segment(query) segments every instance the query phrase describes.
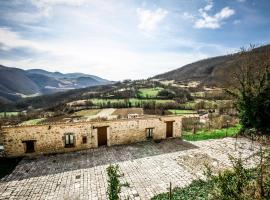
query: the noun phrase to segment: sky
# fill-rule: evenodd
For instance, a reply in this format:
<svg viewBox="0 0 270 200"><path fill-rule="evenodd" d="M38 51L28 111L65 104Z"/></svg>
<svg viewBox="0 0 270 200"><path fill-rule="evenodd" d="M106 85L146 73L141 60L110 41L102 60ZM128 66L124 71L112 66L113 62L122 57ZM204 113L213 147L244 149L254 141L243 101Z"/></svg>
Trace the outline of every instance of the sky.
<svg viewBox="0 0 270 200"><path fill-rule="evenodd" d="M198 60L220 55L237 52L241 48L250 44L261 45L270 43L270 0L120 0L0 0L0 64L11 67L17 67L23 69L29 69L38 68L50 71L59 71L64 73L79 72L95 75L111 80L138 79L146 78L175 69Z"/></svg>

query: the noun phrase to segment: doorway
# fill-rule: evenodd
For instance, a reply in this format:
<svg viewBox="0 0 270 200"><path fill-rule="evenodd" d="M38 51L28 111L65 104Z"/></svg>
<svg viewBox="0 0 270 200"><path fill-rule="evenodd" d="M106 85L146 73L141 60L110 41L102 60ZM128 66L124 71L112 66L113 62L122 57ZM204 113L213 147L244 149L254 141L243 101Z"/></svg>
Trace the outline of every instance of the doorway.
<svg viewBox="0 0 270 200"><path fill-rule="evenodd" d="M173 136L173 121L170 121L166 122L166 138L174 137Z"/></svg>
<svg viewBox="0 0 270 200"><path fill-rule="evenodd" d="M107 146L107 126L105 127L99 127L97 128L98 142L98 146L105 146L103 145Z"/></svg>
<svg viewBox="0 0 270 200"><path fill-rule="evenodd" d="M30 140L28 141L24 141L26 147L25 152L26 153L31 153L35 152L35 147L34 142L36 141Z"/></svg>

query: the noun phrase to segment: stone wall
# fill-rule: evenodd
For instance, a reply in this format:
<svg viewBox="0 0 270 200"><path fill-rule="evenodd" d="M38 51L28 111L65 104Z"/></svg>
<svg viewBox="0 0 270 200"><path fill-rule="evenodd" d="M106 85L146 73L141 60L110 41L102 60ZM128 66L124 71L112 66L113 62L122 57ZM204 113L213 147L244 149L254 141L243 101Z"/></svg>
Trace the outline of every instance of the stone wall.
<svg viewBox="0 0 270 200"><path fill-rule="evenodd" d="M136 119L116 120L112 121L96 122L69 123L44 125L24 126L6 127L1 130L4 138L4 147L6 156L17 156L30 155L54 153L66 152L86 149L98 147L98 128L106 126L107 128L107 145L109 146L114 145L127 144L146 140L146 128L153 128L153 139L166 139L166 121L174 121L173 126L173 137L180 137L181 135L182 118L178 116L172 116L170 117L140 118ZM74 136L74 147L65 148L65 135L71 132ZM34 141L34 153L26 153L26 146L25 141ZM83 143L83 138L87 139Z"/></svg>

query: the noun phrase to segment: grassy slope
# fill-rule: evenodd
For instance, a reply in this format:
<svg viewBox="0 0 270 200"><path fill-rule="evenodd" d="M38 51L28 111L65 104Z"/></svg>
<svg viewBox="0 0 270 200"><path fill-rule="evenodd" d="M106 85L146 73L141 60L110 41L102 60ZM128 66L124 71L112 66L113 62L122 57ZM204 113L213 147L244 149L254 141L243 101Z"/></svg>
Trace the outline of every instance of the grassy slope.
<svg viewBox="0 0 270 200"><path fill-rule="evenodd" d="M135 106L135 103L138 102L148 102L146 101L150 102L155 101L157 103L161 103L174 102L173 100L169 100L157 99L142 99L130 98L129 101L131 102L132 106ZM88 99L90 100L95 104L101 103L105 103L109 101L112 103L121 102L125 102L125 100L123 99Z"/></svg>
<svg viewBox="0 0 270 200"><path fill-rule="evenodd" d="M38 119L33 119L26 121L23 122L19 125L36 125L40 123L46 119L47 118L40 118Z"/></svg>
<svg viewBox="0 0 270 200"><path fill-rule="evenodd" d="M190 132L186 132L182 137L184 139L190 141L206 140L209 139L217 139L226 137L226 135L230 137L236 136L236 134L240 131L241 127L240 125L236 125L238 126L227 128L229 129L223 128L225 129L219 129L207 131L200 131L195 134L194 134Z"/></svg>
<svg viewBox="0 0 270 200"><path fill-rule="evenodd" d="M170 113L178 115L191 114L196 114L196 111L192 110L183 110L173 109L175 110L171 109L167 111L172 112Z"/></svg>
<svg viewBox="0 0 270 200"><path fill-rule="evenodd" d="M9 116L7 117L12 116L16 116L20 113L18 112L6 112L6 116ZM0 112L0 118L5 116L5 113L4 112Z"/></svg>
<svg viewBox="0 0 270 200"><path fill-rule="evenodd" d="M145 98L147 97L151 98L155 98L157 96L158 92L162 90L164 88L156 87L154 88L143 88L139 89L139 94L140 96Z"/></svg>

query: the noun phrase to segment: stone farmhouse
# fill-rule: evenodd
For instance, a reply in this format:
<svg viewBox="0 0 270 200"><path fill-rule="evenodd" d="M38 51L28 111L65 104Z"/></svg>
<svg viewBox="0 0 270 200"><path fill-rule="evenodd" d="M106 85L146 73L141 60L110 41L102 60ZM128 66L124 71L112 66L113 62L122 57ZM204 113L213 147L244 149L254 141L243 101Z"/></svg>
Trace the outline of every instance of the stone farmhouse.
<svg viewBox="0 0 270 200"><path fill-rule="evenodd" d="M182 122L182 116L155 116L155 117L115 120L108 121L86 122L62 123L38 125L26 126L20 126L4 127L0 130L3 136L4 152L5 156L9 157L20 156L30 156L44 154L58 153L67 152L99 147L104 145L108 146L126 144L149 140L150 139L157 140L181 136Z"/></svg>

